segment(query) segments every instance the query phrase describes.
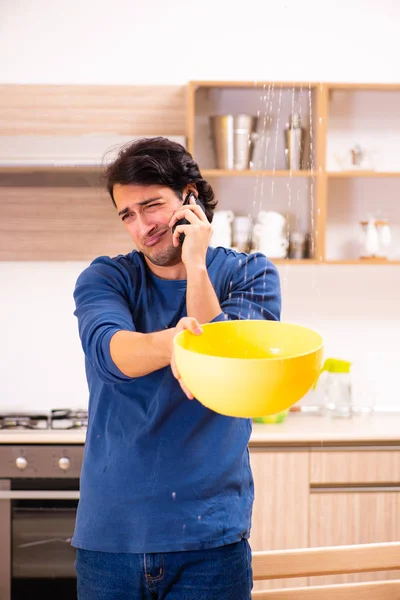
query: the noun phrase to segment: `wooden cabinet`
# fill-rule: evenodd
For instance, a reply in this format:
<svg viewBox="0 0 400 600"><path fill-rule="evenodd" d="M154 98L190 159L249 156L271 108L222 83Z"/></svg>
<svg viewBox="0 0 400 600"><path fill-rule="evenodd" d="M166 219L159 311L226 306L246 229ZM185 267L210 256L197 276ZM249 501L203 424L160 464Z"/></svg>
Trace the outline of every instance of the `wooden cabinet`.
<svg viewBox="0 0 400 600"><path fill-rule="evenodd" d="M330 546L399 541L400 537L400 488L386 488L382 491L377 487L372 486L358 490L354 488L349 489L343 488L335 489L333 486L322 491L311 490L309 506L310 520L309 546ZM399 571L392 572L370 573L311 578L310 582L314 585L322 583L342 583L364 581L379 579L398 579L400 575Z"/></svg>
<svg viewBox="0 0 400 600"><path fill-rule="evenodd" d="M251 464L255 486L255 497L253 513L253 523L250 541L253 550L269 550L307 547L308 541L309 454L307 450L301 451L272 450L264 449L252 449L250 453ZM302 579L288 581L258 582L254 584L254 589L265 589L284 586L305 585L306 581Z"/></svg>
<svg viewBox="0 0 400 600"><path fill-rule="evenodd" d="M398 541L400 537L400 449L377 448L332 449L320 451L310 450L309 546L326 546ZM311 579L312 584L353 582L380 579L399 578L400 572L345 575Z"/></svg>
<svg viewBox="0 0 400 600"><path fill-rule="evenodd" d="M398 541L400 537L400 448L380 446L355 447L309 448L252 448L250 454L255 486L255 496L252 532L250 540L253 550L268 550ZM291 587L311 584L338 583L400 578L400 571L383 573L347 575L317 578L280 581L279 586ZM278 581L255 583L255 589L265 589L278 586Z"/></svg>
<svg viewBox="0 0 400 600"><path fill-rule="evenodd" d="M0 261L55 261L76 260L89 261L100 255L116 255L132 251L132 241L122 225L100 178L100 165L107 164L111 150L134 137L142 136L163 135L184 140L186 109L186 86L160 86L0 85Z"/></svg>
<svg viewBox="0 0 400 600"><path fill-rule="evenodd" d="M36 178L36 185L28 188L23 185L20 180L18 185L10 186L0 186L0 221L2 225L2 233L0 245L0 260L30 260L47 261L82 260L89 261L101 255L116 255L132 251L132 240L122 225L110 198L103 191L91 186L83 187L82 178L70 174L68 178L64 177L64 185L60 186L53 180L50 185L46 185L46 178Z"/></svg>

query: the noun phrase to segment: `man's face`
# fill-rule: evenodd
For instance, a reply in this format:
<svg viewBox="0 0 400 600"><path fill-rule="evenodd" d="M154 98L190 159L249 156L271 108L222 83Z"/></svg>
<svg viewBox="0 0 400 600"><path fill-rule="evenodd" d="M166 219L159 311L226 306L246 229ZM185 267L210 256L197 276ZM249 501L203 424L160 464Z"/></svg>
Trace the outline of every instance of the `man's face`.
<svg viewBox="0 0 400 600"><path fill-rule="evenodd" d="M142 252L148 261L157 266L174 266L181 262L181 248L172 246L172 231L168 225L174 212L180 207L182 203L173 191L167 187L156 185L145 186L139 185L125 185L115 184L113 192L118 214L133 239L137 249Z"/></svg>

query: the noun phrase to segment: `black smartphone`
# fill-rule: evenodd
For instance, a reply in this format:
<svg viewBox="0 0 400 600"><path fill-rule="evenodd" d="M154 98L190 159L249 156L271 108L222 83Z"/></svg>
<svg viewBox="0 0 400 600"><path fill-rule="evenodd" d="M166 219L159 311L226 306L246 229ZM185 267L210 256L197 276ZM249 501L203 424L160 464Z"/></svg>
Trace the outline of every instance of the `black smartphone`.
<svg viewBox="0 0 400 600"><path fill-rule="evenodd" d="M204 206L199 198L197 198L193 192L189 192L186 197L183 203L183 206L186 205L190 204L190 200L192 196L195 200L197 205L199 205L205 213L205 211ZM186 219L184 218L179 220L173 225L172 230L173 234L178 225L183 225L190 224L190 222ZM182 244L185 238L185 234L181 232L179 239L180 243Z"/></svg>

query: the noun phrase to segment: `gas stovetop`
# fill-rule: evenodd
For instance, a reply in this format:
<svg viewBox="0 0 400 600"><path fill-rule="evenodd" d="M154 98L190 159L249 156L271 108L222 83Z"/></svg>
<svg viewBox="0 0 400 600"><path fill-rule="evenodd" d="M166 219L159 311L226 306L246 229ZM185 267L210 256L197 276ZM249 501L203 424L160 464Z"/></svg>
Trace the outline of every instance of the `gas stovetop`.
<svg viewBox="0 0 400 600"><path fill-rule="evenodd" d="M37 430L41 431L46 430L86 430L88 419L88 412L84 409L54 409L47 413L45 412L0 412L0 430Z"/></svg>

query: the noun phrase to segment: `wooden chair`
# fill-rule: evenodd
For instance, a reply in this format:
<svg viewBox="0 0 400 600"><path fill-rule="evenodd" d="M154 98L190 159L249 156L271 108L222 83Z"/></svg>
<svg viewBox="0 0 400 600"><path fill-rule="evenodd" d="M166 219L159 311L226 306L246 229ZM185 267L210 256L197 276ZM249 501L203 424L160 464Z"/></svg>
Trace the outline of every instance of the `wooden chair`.
<svg viewBox="0 0 400 600"><path fill-rule="evenodd" d="M383 571L400 569L400 542L359 545L327 547L293 550L253 552L253 581L287 578ZM298 588L276 589L265 591L253 591L252 598L256 600L400 600L400 580L385 580L372 582L338 585L313 586Z"/></svg>

